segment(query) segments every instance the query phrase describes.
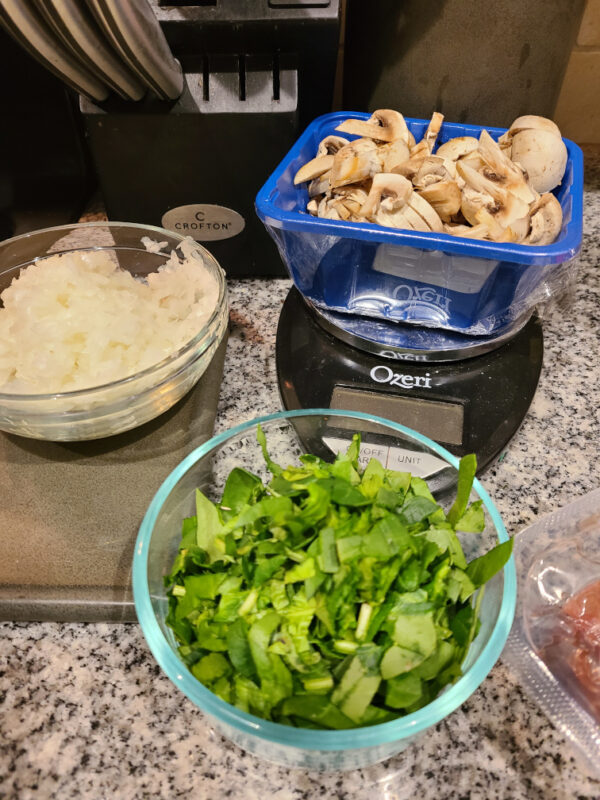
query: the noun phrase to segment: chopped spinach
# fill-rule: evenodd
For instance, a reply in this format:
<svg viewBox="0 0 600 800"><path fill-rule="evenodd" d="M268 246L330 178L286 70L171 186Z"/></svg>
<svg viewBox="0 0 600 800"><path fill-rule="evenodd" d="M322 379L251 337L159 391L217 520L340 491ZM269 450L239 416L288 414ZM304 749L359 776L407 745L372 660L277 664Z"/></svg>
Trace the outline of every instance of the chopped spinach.
<svg viewBox="0 0 600 800"><path fill-rule="evenodd" d="M505 565L512 552L512 539L468 563L455 531L478 533L484 529L482 501L468 502L477 464L473 455L460 460L456 500L446 516L422 479L408 473L388 470L373 458L362 472L359 466L360 436L355 434L347 453L338 455L332 465L310 454L301 457L299 466L280 467L270 459L264 432L258 427L257 438L272 477L267 485L246 469L232 469L217 505L196 490L196 516L183 521L181 543L170 574L165 577L169 606L167 621L179 643L179 653L194 676L225 701L263 718L290 725L322 729L343 729L376 724L411 712L431 702L444 686L461 676L461 665L479 627L478 611L485 583Z"/></svg>

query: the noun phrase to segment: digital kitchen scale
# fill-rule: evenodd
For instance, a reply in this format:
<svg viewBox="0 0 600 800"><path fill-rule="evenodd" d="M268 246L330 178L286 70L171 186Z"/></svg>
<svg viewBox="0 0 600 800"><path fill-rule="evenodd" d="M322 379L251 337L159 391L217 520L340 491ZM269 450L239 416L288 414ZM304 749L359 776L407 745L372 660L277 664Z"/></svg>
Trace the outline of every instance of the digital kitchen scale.
<svg viewBox="0 0 600 800"><path fill-rule="evenodd" d="M519 428L533 399L541 371L543 356L542 324L535 315L517 322L497 336L475 337L318 309L307 302L296 288L292 288L284 303L277 330L276 361L280 393L285 409L327 408L366 412L398 422L434 440L458 457L470 453L476 454L479 474L498 458Z"/></svg>

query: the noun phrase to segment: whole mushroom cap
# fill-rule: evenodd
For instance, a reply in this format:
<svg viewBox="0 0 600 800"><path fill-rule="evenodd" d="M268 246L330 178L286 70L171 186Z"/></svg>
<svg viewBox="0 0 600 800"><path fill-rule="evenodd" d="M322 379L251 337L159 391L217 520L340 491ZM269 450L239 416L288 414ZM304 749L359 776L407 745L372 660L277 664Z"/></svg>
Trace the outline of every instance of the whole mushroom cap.
<svg viewBox="0 0 600 800"><path fill-rule="evenodd" d="M511 156L513 161L519 164L527 173L530 186L537 192L541 194L550 191L560 184L566 168L568 153L562 138L547 130L526 129L513 135Z"/></svg>
<svg viewBox="0 0 600 800"><path fill-rule="evenodd" d="M514 120L509 129L509 134L514 135L519 132L525 130L537 130L546 131L555 135L561 138L561 133L559 127L554 121L544 117L533 115L524 115Z"/></svg>

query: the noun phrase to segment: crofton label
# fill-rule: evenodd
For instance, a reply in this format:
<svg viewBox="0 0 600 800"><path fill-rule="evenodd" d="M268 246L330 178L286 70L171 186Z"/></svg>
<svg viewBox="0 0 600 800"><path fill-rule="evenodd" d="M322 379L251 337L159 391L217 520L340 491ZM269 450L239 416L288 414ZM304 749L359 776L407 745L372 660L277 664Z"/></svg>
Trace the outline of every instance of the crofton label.
<svg viewBox="0 0 600 800"><path fill-rule="evenodd" d="M198 241L214 241L233 237L240 233L245 227L245 220L240 214L232 209L218 205L206 204L190 204L171 209L162 216L162 224L164 228L189 236Z"/></svg>

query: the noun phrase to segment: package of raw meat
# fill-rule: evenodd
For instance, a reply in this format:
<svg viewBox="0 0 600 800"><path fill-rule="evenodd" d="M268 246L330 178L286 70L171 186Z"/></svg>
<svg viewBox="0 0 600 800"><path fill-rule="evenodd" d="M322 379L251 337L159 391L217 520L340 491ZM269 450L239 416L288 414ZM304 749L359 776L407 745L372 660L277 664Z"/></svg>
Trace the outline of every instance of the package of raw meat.
<svg viewBox="0 0 600 800"><path fill-rule="evenodd" d="M600 488L554 513L547 515L515 536L514 549L518 583L518 596L515 620L502 658L518 675L527 692L539 703L552 721L578 749L592 771L600 773Z"/></svg>

